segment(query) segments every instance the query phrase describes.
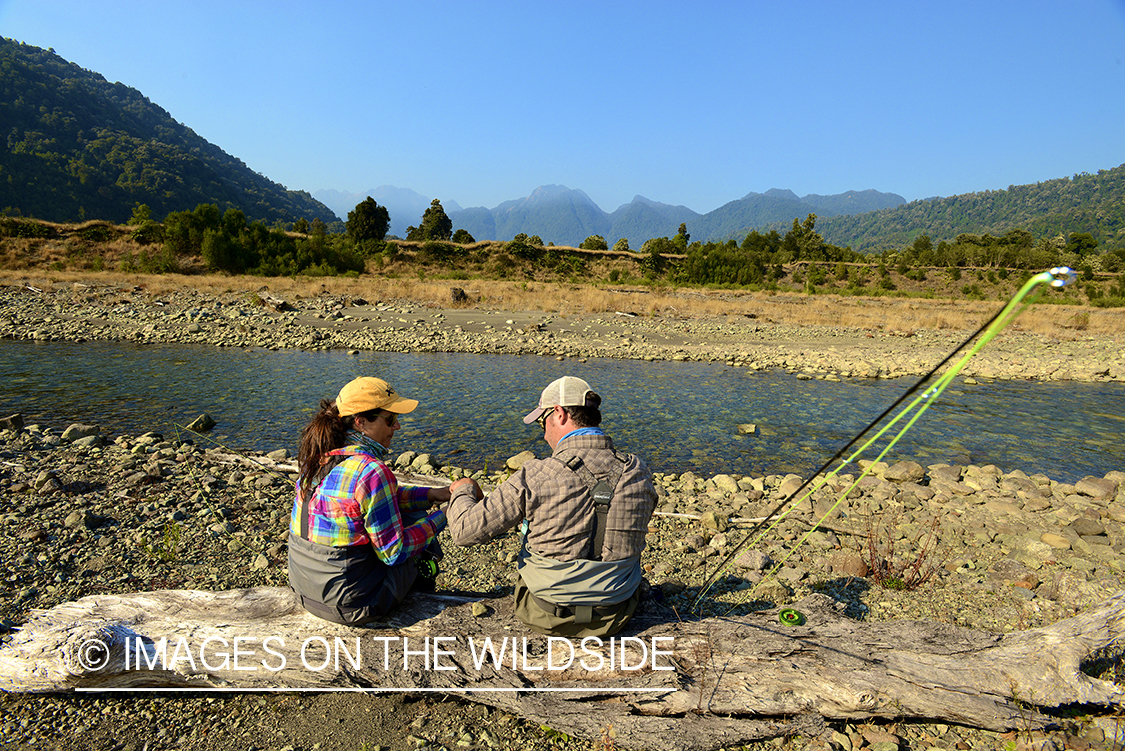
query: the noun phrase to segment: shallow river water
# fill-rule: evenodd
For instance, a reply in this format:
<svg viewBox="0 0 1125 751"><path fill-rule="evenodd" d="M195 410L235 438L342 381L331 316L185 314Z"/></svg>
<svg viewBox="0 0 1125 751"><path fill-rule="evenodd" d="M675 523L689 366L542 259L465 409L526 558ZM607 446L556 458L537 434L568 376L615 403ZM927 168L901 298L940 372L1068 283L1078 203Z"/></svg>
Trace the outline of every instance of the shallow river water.
<svg viewBox="0 0 1125 751"><path fill-rule="evenodd" d="M210 436L235 450L295 449L299 433L319 399L334 397L341 385L359 374L385 377L400 393L422 402L397 433L392 451L430 452L443 463L474 469L499 467L508 456L530 448L542 457L550 453L537 426L525 426L521 420L548 381L565 374L586 378L603 397L604 426L620 448L642 454L655 471L758 475L793 472L804 475L822 464L913 384L913 379L828 381L800 379L784 372L752 372L716 364L592 359L585 363L530 356L491 356L453 353L316 352L103 342L83 343L2 340L0 346L0 411L59 429L73 422L98 423L105 434L159 432L169 436L204 411L219 423ZM1125 384L999 382L971 385L955 382L885 459L912 459L922 463L995 464L1005 471L1020 469L1066 482L1125 468ZM753 435L739 435L739 424L756 424Z"/></svg>

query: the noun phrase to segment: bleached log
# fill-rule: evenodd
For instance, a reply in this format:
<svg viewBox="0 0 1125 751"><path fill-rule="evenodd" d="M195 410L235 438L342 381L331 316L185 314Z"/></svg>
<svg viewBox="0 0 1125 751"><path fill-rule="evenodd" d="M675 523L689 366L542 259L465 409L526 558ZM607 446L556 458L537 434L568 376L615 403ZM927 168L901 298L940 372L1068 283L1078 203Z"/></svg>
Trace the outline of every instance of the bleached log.
<svg viewBox="0 0 1125 751"><path fill-rule="evenodd" d="M792 733L817 734L826 719L918 718L957 723L999 731L1049 726L1051 720L1038 710L1067 704L1120 705L1125 694L1115 684L1091 678L1079 669L1083 660L1117 642L1125 631L1125 591L1069 620L1026 632L998 635L926 621L857 622L842 616L830 598L815 594L794 605L807 616L804 626L783 626L775 610L737 617L681 621L670 611L647 604L619 638L599 644L532 635L512 615L510 598L482 600L487 614L474 618L470 598L447 595L413 595L388 621L366 629L337 626L305 613L287 589L263 588L218 592L169 590L126 595L96 595L36 613L0 651L0 690L45 692L161 687L324 690L355 689L445 693L488 704L580 737L598 738L609 732L619 747L710 748Z"/></svg>

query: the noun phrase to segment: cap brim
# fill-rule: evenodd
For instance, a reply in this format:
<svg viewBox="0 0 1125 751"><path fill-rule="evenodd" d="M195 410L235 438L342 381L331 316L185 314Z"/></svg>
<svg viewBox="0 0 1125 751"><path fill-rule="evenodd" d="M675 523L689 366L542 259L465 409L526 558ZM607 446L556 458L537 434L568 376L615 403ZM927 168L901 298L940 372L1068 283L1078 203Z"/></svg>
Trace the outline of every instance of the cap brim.
<svg viewBox="0 0 1125 751"><path fill-rule="evenodd" d="M531 424L538 420L545 412L553 408L547 407L537 407L522 419L525 424Z"/></svg>
<svg viewBox="0 0 1125 751"><path fill-rule="evenodd" d="M398 400L388 405L381 407L381 409L398 414L403 414L411 412L418 406L419 402L417 400L400 398Z"/></svg>

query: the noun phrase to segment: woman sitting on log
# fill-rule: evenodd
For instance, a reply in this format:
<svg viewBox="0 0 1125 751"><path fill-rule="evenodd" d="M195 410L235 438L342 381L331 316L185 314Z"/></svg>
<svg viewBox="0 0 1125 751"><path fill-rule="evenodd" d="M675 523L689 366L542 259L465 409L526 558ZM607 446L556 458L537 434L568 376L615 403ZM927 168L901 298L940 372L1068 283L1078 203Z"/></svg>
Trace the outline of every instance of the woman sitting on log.
<svg viewBox="0 0 1125 751"><path fill-rule="evenodd" d="M288 540L290 585L308 612L329 621L349 625L363 624L385 615L404 599L411 588L432 590L439 549L435 537L446 525L445 511L430 507L449 501L450 489L401 486L385 462L401 414L412 412L419 402L401 397L383 379L362 376L344 385L335 401L325 399L301 434L298 455L299 474Z"/></svg>

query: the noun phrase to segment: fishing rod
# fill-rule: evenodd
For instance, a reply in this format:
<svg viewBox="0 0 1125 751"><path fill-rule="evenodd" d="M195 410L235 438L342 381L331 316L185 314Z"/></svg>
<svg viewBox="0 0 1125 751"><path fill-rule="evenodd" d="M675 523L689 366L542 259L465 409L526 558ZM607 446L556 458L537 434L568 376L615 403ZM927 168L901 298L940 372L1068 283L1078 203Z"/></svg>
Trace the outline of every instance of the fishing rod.
<svg viewBox="0 0 1125 751"><path fill-rule="evenodd" d="M722 559L714 572L704 582L691 607L696 610L705 595L745 548L756 544L786 518L792 511L851 463L899 422L906 419L906 423L877 456L834 502L831 507L793 546L789 552L749 593L753 593L760 584L775 573L829 516L909 430L974 356L1033 302L1044 284L1054 287L1062 287L1075 281L1077 275L1068 267L1056 267L1032 276L1002 309L998 311L843 446L753 527L743 540ZM938 378L933 387L923 392L828 474L822 474L827 470L867 434L880 424L963 350L975 341L973 347L956 363Z"/></svg>

